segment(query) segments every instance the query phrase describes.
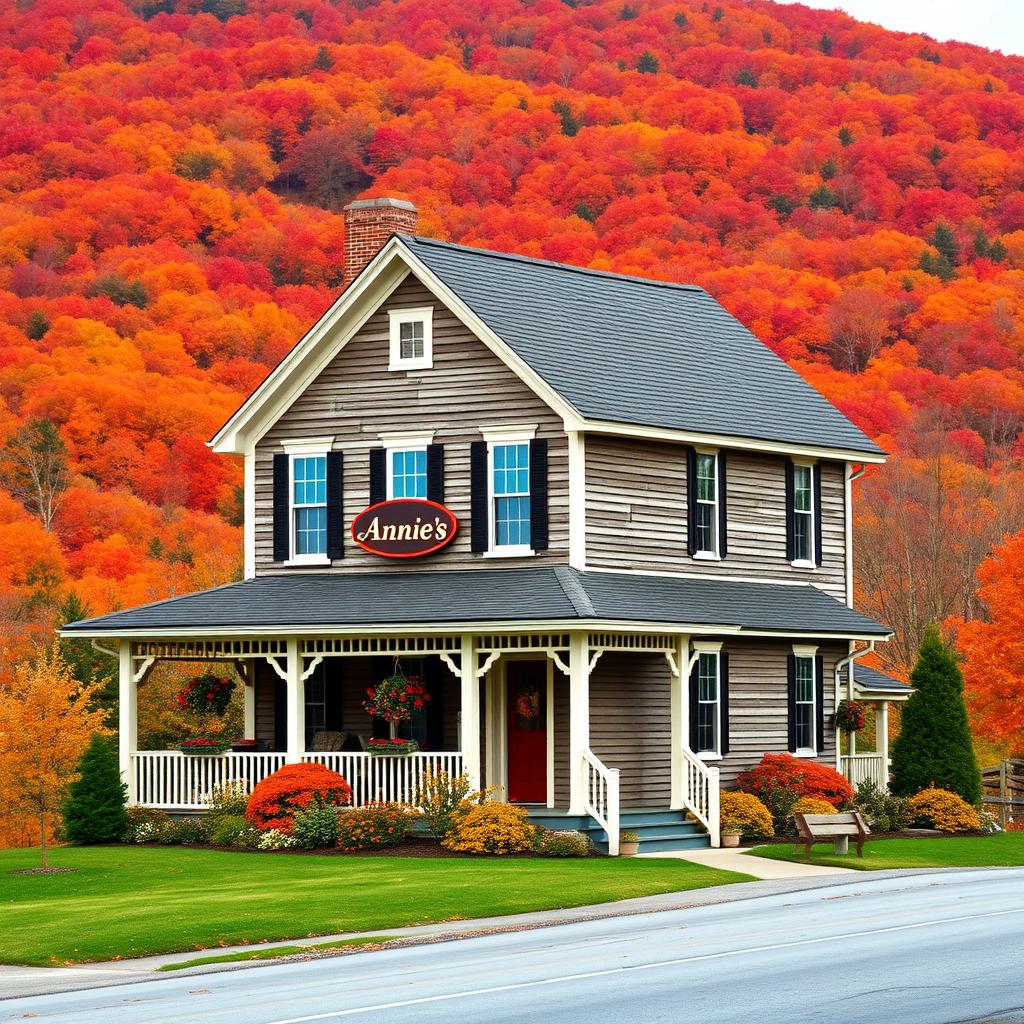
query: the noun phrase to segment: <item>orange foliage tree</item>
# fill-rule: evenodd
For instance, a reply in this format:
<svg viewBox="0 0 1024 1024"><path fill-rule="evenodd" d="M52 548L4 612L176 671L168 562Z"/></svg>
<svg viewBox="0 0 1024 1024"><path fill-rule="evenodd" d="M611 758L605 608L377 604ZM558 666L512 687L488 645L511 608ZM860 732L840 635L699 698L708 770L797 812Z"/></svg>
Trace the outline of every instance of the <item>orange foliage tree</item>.
<svg viewBox="0 0 1024 1024"><path fill-rule="evenodd" d="M20 820L33 816L38 824L42 869L48 869L47 842L53 819L69 785L77 778L77 762L91 735L103 731L104 710L91 705L99 685L79 683L61 656L57 645L38 649L31 658L16 667L13 681L0 689L0 791L3 803L0 815L16 826Z"/></svg>

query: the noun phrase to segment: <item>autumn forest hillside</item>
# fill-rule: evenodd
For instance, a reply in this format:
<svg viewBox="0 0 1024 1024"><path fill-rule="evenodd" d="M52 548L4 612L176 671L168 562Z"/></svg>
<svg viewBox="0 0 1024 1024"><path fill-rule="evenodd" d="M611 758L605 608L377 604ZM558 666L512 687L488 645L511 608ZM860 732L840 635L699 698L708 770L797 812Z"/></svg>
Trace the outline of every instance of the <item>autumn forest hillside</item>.
<svg viewBox="0 0 1024 1024"><path fill-rule="evenodd" d="M71 593L95 613L233 579L240 572L240 464L210 453L204 442L328 304L342 280L342 203L360 194L405 195L419 206L423 233L582 265L702 284L896 457L858 482L860 605L901 630L884 659L902 672L926 623L995 616L977 595L977 566L1024 523L1024 59L861 24L844 15L754 0L536 0L362 0L1 0L0 5L0 437L8 489L0 489L0 616L9 638L46 628ZM24 486L11 455L33 445L66 450L66 485L49 511ZM989 697L975 696L978 722L992 719Z"/></svg>

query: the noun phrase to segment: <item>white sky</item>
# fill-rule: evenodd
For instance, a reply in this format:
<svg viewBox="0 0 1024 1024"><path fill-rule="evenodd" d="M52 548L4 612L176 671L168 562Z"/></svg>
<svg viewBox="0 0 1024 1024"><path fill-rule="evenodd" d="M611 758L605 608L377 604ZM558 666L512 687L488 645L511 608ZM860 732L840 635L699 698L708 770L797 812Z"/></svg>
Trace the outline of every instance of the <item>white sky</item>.
<svg viewBox="0 0 1024 1024"><path fill-rule="evenodd" d="M1024 55L1024 0L800 0L807 6L820 9L840 9L856 19L874 23L893 30L925 33L940 41L955 40L977 44L1009 54Z"/></svg>

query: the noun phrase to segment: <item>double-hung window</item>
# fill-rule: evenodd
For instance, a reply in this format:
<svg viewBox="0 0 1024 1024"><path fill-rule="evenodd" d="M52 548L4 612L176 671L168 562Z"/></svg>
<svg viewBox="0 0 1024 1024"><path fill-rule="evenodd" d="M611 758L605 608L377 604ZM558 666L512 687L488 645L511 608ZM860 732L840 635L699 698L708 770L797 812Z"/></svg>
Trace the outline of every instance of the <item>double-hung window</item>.
<svg viewBox="0 0 1024 1024"><path fill-rule="evenodd" d="M794 657L795 679L794 706L795 721L794 728L797 753L813 755L816 751L816 685L815 672L816 660L814 656L798 654Z"/></svg>
<svg viewBox="0 0 1024 1024"><path fill-rule="evenodd" d="M327 557L327 454L292 454L291 459L291 497L292 501L291 520L293 561L321 561Z"/></svg>
<svg viewBox="0 0 1024 1024"><path fill-rule="evenodd" d="M492 467L494 541L494 548L530 548L530 521L531 504L529 482L529 445L526 441L514 443L496 443L491 447Z"/></svg>
<svg viewBox="0 0 1024 1024"><path fill-rule="evenodd" d="M696 537L696 556L718 556L718 459L717 454L698 452L696 456L696 502L695 515Z"/></svg>
<svg viewBox="0 0 1024 1024"><path fill-rule="evenodd" d="M423 369L432 367L432 327L433 307L419 307L389 311L389 369L394 370Z"/></svg>
<svg viewBox="0 0 1024 1024"><path fill-rule="evenodd" d="M809 465L797 463L793 465L793 554L795 563L815 565L814 539L814 516L818 513L814 506L813 467Z"/></svg>
<svg viewBox="0 0 1024 1024"><path fill-rule="evenodd" d="M719 754L721 749L720 738L721 710L720 676L719 672L720 656L719 652L702 652L698 655L696 696L697 705L693 713L697 714L697 753L702 754Z"/></svg>
<svg viewBox="0 0 1024 1024"><path fill-rule="evenodd" d="M427 498L427 488L426 447L407 449L393 449L388 451L389 463L389 498Z"/></svg>

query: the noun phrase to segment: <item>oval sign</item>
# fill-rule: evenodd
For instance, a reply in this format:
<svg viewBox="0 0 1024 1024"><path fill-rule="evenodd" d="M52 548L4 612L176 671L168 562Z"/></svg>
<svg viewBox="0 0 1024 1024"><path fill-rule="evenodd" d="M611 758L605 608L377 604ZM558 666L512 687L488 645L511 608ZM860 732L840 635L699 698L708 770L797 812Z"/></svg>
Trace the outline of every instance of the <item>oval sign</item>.
<svg viewBox="0 0 1024 1024"><path fill-rule="evenodd" d="M370 506L356 516L352 524L352 539L360 546L370 553L389 558L409 558L427 555L439 550L451 542L457 532L458 520L446 506L425 499L403 498L386 501Z"/></svg>

